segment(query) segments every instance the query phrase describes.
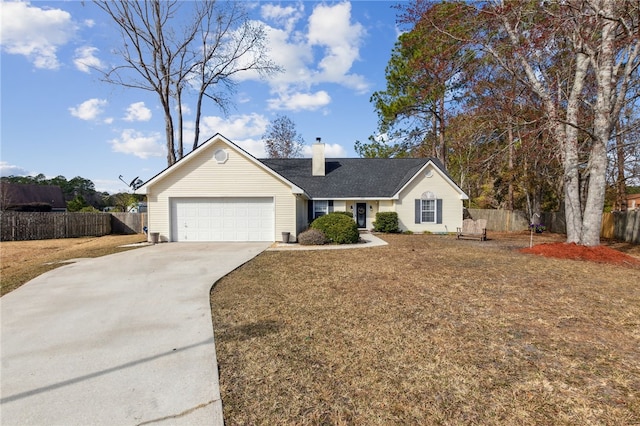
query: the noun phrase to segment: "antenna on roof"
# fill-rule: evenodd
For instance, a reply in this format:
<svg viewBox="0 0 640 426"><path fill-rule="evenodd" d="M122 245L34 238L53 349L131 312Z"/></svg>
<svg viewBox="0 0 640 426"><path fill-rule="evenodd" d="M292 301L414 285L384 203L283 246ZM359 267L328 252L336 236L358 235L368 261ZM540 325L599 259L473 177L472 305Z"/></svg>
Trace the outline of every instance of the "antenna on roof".
<svg viewBox="0 0 640 426"><path fill-rule="evenodd" d="M144 182L138 177L134 178L131 182L127 184L128 183L124 180L122 175L119 175L119 180L120 180L135 191L136 190L143 185Z"/></svg>

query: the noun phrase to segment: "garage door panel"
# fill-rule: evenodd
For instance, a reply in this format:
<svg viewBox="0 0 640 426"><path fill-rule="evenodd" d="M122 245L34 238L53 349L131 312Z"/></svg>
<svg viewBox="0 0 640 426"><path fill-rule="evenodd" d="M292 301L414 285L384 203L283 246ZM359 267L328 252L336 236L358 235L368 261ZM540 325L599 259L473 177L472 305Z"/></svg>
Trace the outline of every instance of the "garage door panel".
<svg viewBox="0 0 640 426"><path fill-rule="evenodd" d="M274 217L273 198L180 198L171 200L172 224L172 241L274 241Z"/></svg>

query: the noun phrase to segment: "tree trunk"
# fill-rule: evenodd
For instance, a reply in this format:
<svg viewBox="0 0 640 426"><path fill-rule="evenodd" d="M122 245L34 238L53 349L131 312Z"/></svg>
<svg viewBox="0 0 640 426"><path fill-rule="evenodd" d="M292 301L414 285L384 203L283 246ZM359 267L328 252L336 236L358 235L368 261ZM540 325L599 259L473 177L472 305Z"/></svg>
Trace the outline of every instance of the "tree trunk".
<svg viewBox="0 0 640 426"><path fill-rule="evenodd" d="M165 134L167 142L167 165L170 166L176 163L175 145L175 141L173 121L171 114L169 104L164 105L165 123Z"/></svg>
<svg viewBox="0 0 640 426"><path fill-rule="evenodd" d="M509 178L508 187L508 204L507 209L512 211L514 207L514 195L513 172L513 154L514 150L513 145L514 142L513 137L513 129L510 123L508 126L508 180Z"/></svg>
<svg viewBox="0 0 640 426"><path fill-rule="evenodd" d="M178 86L176 89L176 100L177 104L176 106L178 111L177 116L178 114L178 143L177 158L178 160L183 158L184 154L183 128L184 126L183 122L182 97L182 89Z"/></svg>
<svg viewBox="0 0 640 426"><path fill-rule="evenodd" d="M446 171L447 167L447 151L445 139L445 101L443 95L439 100L440 105L439 120L438 119L439 124L438 139L439 137L440 158L439 158Z"/></svg>
<svg viewBox="0 0 640 426"><path fill-rule="evenodd" d="M621 211L627 211L626 196L625 162L624 142L624 138L620 132L619 126L618 125L616 140L616 166L617 170L616 185L616 195L615 208Z"/></svg>
<svg viewBox="0 0 640 426"><path fill-rule="evenodd" d="M566 124L557 122L555 127L564 127L556 133L558 136L563 135L563 153L564 183L565 205L565 216L567 232L567 242L583 244L583 214L580 193L579 159L578 152L578 132L577 128L579 109L580 96L582 92L589 64L589 57L579 50L576 54L575 73L567 104L565 120Z"/></svg>
<svg viewBox="0 0 640 426"><path fill-rule="evenodd" d="M617 22L611 19L614 7L613 0L606 0L601 3L600 13L603 20L602 33L598 55L592 55L591 59L596 74L597 88L597 98L595 107L594 130L595 139L592 146L589 157L589 182L587 198L584 213L582 238L581 243L590 246L599 245L602 219L602 208L604 204L606 184L606 173L607 159L606 146L611 134L612 122L612 91L614 87L613 70L615 42L615 30Z"/></svg>
<svg viewBox="0 0 640 426"><path fill-rule="evenodd" d="M198 96L196 104L196 110L194 130L194 139L192 149L194 151L197 147L199 142L200 128L200 121L202 108L203 92L201 91Z"/></svg>

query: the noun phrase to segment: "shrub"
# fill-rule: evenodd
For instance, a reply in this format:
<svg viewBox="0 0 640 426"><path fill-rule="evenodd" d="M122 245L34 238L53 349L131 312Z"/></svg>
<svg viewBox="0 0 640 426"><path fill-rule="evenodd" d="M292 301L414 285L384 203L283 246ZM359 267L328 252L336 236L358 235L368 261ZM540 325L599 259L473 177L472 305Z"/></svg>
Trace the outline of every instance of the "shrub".
<svg viewBox="0 0 640 426"><path fill-rule="evenodd" d="M342 214L349 217L349 218L353 218L353 214L352 212L342 211L335 211L332 213L341 214Z"/></svg>
<svg viewBox="0 0 640 426"><path fill-rule="evenodd" d="M323 232L329 242L337 244L348 244L357 243L359 240L359 234L357 226L353 219L344 214L333 212L318 218L311 223L311 228L319 230Z"/></svg>
<svg viewBox="0 0 640 426"><path fill-rule="evenodd" d="M377 212L374 224L374 230L378 232L391 233L395 233L399 232L399 228L398 215L396 212Z"/></svg>
<svg viewBox="0 0 640 426"><path fill-rule="evenodd" d="M304 245L322 245L326 243L326 238L323 232L317 229L308 229L298 235L297 239L299 244Z"/></svg>

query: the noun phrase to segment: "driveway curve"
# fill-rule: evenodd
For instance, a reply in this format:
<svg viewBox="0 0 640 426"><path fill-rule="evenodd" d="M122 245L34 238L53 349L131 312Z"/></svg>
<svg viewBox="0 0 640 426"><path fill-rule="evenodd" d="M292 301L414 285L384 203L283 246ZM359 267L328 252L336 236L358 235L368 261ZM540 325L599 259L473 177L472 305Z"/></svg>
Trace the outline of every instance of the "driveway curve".
<svg viewBox="0 0 640 426"><path fill-rule="evenodd" d="M0 299L1 326L0 331L0 420L3 425L137 425L160 424L189 425L223 425L209 296L212 285L220 278L265 250L270 243L170 243L156 245L94 259L81 259L40 276Z"/></svg>

